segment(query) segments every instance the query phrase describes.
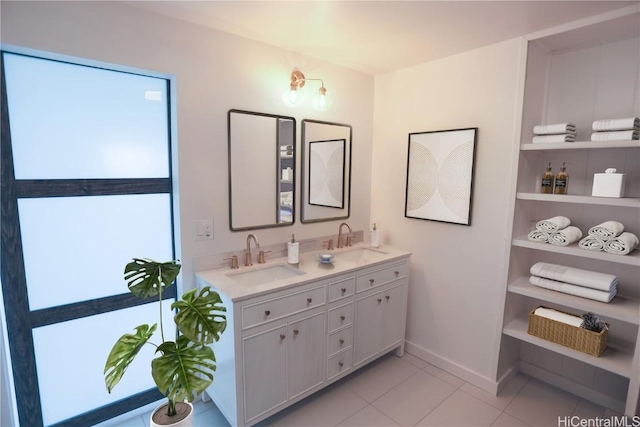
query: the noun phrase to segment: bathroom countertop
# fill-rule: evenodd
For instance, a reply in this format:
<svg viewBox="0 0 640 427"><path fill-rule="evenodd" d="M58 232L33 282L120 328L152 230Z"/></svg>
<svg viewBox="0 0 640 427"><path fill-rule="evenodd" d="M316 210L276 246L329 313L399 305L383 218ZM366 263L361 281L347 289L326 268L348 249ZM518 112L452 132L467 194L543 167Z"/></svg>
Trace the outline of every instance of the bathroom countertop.
<svg viewBox="0 0 640 427"><path fill-rule="evenodd" d="M329 251L323 250L300 253L297 268L303 274L256 284L245 284L232 279L233 275L265 269L278 265L282 265L289 269L294 266L287 264L287 257L267 259L266 263L246 267L242 265L237 269L223 268L197 272L196 276L200 287L208 285L227 295L234 302L318 280L320 280L348 272L353 269L367 267L408 256L411 252L397 249L387 245L382 245L377 248L371 248L365 242L349 247ZM322 253L335 255L331 264L320 263L318 255ZM257 250L254 249L253 257L257 256ZM360 252L362 256L355 256Z"/></svg>

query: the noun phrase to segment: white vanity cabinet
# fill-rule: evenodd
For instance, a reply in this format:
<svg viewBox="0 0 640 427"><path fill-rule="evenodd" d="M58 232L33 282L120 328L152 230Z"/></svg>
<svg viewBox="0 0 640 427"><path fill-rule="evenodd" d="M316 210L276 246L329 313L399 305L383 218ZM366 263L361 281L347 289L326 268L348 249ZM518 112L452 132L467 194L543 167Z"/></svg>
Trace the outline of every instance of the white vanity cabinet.
<svg viewBox="0 0 640 427"><path fill-rule="evenodd" d="M253 425L326 386L396 347L401 355L404 347L409 253L397 251L385 259L363 265L354 262L341 264L335 261L333 268L319 266L316 258L309 256L307 264L301 256L300 269L307 273L267 291L231 288L222 271L198 273L199 286L211 286L220 294L227 311L227 329L213 346L217 363L213 384L207 389L205 397L211 397L232 426Z"/></svg>

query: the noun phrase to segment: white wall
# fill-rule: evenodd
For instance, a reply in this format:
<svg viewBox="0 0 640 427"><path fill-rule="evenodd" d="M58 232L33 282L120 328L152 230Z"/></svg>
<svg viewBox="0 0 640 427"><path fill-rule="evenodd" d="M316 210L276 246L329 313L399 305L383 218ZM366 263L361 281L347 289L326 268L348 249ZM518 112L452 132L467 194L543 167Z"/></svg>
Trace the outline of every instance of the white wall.
<svg viewBox="0 0 640 427"><path fill-rule="evenodd" d="M181 250L185 287L195 286L192 264L193 257L243 249L248 232L230 232L228 213L227 127L227 111L232 108L293 116L297 119L298 142L303 118L352 124L354 160L350 224L354 230L366 229L369 221L371 152L373 105L373 77L365 74L256 42L144 11L114 2L2 2L1 39L3 43L102 61L175 75L177 82L177 104L180 181L179 189L182 245ZM322 78L328 90L333 92L333 106L329 112L318 112L309 105L296 109L286 108L281 99L282 90L288 88L290 71L297 66L310 78ZM298 205L295 226L255 231L262 245L285 243L293 232L298 239L338 233L338 222L301 225ZM214 240L193 241L195 219L214 219ZM307 89L315 89L314 82L309 82Z"/></svg>
<svg viewBox="0 0 640 427"><path fill-rule="evenodd" d="M382 241L412 251L407 334L408 350L480 386L487 387L495 380L496 351L501 335L500 323L503 309L505 256L508 245L507 238L513 158L518 145L516 127L519 120L521 97L520 65L524 46L520 40L516 39L379 76L375 80L374 134L371 220L377 222ZM404 218L408 132L478 127L471 219L471 226Z"/></svg>

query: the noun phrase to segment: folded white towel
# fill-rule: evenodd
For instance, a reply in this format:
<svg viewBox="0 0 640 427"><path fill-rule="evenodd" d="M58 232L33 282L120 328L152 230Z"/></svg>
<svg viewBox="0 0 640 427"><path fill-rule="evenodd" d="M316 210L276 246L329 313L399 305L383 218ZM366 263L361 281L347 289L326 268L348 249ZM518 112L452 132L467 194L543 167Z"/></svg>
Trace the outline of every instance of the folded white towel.
<svg viewBox="0 0 640 427"><path fill-rule="evenodd" d="M591 137L591 141L617 141L638 140L640 134L638 130L626 130L624 131L598 132L592 133Z"/></svg>
<svg viewBox="0 0 640 427"><path fill-rule="evenodd" d="M605 246L605 241L597 236L592 235L588 235L579 241L579 248L587 250L596 252L597 251L603 251Z"/></svg>
<svg viewBox="0 0 640 427"><path fill-rule="evenodd" d="M534 134L539 135L561 134L568 133L576 133L576 125L571 123L560 123L558 124L536 125L533 130Z"/></svg>
<svg viewBox="0 0 640 427"><path fill-rule="evenodd" d="M530 274L537 276L554 280L566 283L609 292L617 286L618 278L614 275L591 271L554 264L542 262L538 262L530 268Z"/></svg>
<svg viewBox="0 0 640 427"><path fill-rule="evenodd" d="M574 226L570 226L560 230L559 230L550 234L548 239L549 243L559 246L567 246L577 242L581 239L582 235L582 231L578 228Z"/></svg>
<svg viewBox="0 0 640 427"><path fill-rule="evenodd" d="M538 307L534 312L535 315L546 318L577 327L580 327L583 321L582 317L572 315L565 313L552 309L542 307Z"/></svg>
<svg viewBox="0 0 640 427"><path fill-rule="evenodd" d="M594 300L607 303L610 302L617 293L617 287L612 288L612 290L607 292L561 282L535 276L531 276L529 281L532 285L568 294Z"/></svg>
<svg viewBox="0 0 640 427"><path fill-rule="evenodd" d="M575 142L575 134L555 134L551 135L542 135L534 136L531 143L556 143Z"/></svg>
<svg viewBox="0 0 640 427"><path fill-rule="evenodd" d="M610 220L594 226L589 229L588 234L598 237L606 241L610 240L620 235L624 230L624 225L618 221L614 221Z"/></svg>
<svg viewBox="0 0 640 427"><path fill-rule="evenodd" d="M527 237L530 241L542 243L546 243L547 242L549 237L549 233L539 230L534 230L529 233Z"/></svg>
<svg viewBox="0 0 640 427"><path fill-rule="evenodd" d="M617 237L606 242L604 247L604 251L608 253L620 255L626 255L632 251L637 247L639 243L639 239L635 234L628 232L623 232Z"/></svg>
<svg viewBox="0 0 640 427"><path fill-rule="evenodd" d="M536 223L536 229L542 231L548 232L548 233L560 230L565 228L569 226L570 222L569 218L562 216L557 216L548 219L542 220Z"/></svg>
<svg viewBox="0 0 640 427"><path fill-rule="evenodd" d="M627 130L631 130L640 128L640 118L636 117L631 117L629 118L609 119L599 120L595 120L592 124L592 130L597 131L608 131Z"/></svg>

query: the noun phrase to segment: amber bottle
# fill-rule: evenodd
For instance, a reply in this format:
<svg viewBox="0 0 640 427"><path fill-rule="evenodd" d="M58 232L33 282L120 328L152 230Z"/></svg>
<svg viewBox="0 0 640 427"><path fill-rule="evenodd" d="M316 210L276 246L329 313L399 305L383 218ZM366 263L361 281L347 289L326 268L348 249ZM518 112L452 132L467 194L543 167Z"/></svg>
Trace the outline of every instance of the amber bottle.
<svg viewBox="0 0 640 427"><path fill-rule="evenodd" d="M542 177L541 189L541 193L548 194L552 194L554 186L554 175L551 166L550 162L547 168Z"/></svg>
<svg viewBox="0 0 640 427"><path fill-rule="evenodd" d="M555 194L567 194L568 190L568 183L569 177L566 171L565 163L564 161L561 169L556 176L555 180L554 191Z"/></svg>

